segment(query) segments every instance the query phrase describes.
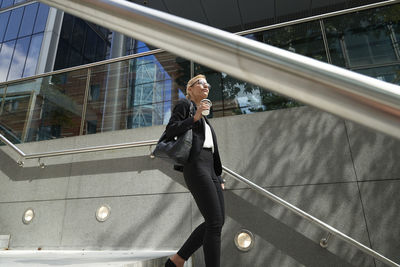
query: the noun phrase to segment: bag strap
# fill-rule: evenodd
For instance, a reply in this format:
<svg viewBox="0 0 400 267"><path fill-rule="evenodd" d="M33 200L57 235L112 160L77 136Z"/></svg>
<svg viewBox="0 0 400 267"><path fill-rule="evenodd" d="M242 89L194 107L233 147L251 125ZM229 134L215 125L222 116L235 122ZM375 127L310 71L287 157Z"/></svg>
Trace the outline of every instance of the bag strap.
<svg viewBox="0 0 400 267"><path fill-rule="evenodd" d="M194 110L194 106L191 100L189 100L190 102L190 108L189 115L190 117L194 116L194 112L195 114Z"/></svg>

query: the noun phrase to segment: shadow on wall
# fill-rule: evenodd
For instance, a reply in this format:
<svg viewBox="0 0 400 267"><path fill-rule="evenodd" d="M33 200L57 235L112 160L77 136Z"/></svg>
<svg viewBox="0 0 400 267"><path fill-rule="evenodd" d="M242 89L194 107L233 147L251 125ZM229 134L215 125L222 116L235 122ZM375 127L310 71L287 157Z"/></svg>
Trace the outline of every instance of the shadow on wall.
<svg viewBox="0 0 400 267"><path fill-rule="evenodd" d="M259 252L256 259L245 259L245 262L267 262L272 260L276 251L275 248L288 255L296 261L307 266L323 266L327 259L331 262L337 263L337 266L352 266L344 260L326 250L321 249L317 244L265 212L261 208L249 203L246 199L237 195L228 189L225 193L228 219L249 229L273 246L274 250L269 254L263 253L263 247L259 247ZM171 166L159 160L151 160L146 156L114 159L73 163L84 172L80 175L88 175L119 172L138 172L146 170L158 169L180 185L185 186L182 175L171 168ZM155 216L161 216L171 203L161 198L156 202L152 204L152 209L141 218L141 223L135 223L134 227L125 228L125 232L120 233L117 241L111 245L120 248L128 247L140 240L152 240L151 235L155 234L154 229L150 231L138 231L137 229L148 229ZM22 168L18 167L8 168L4 171L15 182L26 180L35 175L44 174L41 179L60 177L69 177L69 168L63 164L55 164L43 170L36 167ZM97 231L96 245L100 248L110 247L110 233L115 232L116 224L109 224L100 235ZM170 232L166 233L162 232L156 233L168 235L173 232L182 234L185 239L190 233L181 233L181 226L178 222ZM225 266L234 266L233 260L239 260L234 253L223 259L228 264ZM8 161L12 161L6 154L0 151L0 159ZM158 249L171 249L168 244L159 244ZM119 166L112 168L107 167L98 168L100 166ZM168 240L171 236L165 236L162 240ZM184 213L191 214L191 210L185 210ZM118 165L114 165L111 161L118 161ZM20 177L10 176L20 174ZM174 186L171 182L170 187ZM231 249L227 247L222 249Z"/></svg>
<svg viewBox="0 0 400 267"><path fill-rule="evenodd" d="M336 186L326 186L323 191L323 196L317 185L326 185L342 183L350 184L357 182L355 174L344 121L334 116L309 107L301 107L244 116L236 116L242 118L232 118L233 123L220 130L224 133L223 139L225 151L223 159L226 166L235 166L233 170L263 187L280 188L289 188L276 193L282 198L288 200L293 204L345 232L354 234L365 228L358 191L349 189L338 194ZM343 217L344 209L349 216ZM282 216L291 211L284 210ZM233 188L239 183L232 183ZM236 140L247 140L241 143ZM355 235L358 240L361 236ZM368 238L365 243L369 243ZM235 129L232 125L236 125Z"/></svg>
<svg viewBox="0 0 400 267"><path fill-rule="evenodd" d="M400 141L385 135L377 133L363 127L309 107L299 107L285 110L228 118L227 123L221 122L218 133L223 133L223 160L227 167L234 166L234 171L265 187L278 188L298 188L294 190L281 190L278 195L299 207L353 237L369 246L374 235L379 239L372 248L381 252L390 258L397 259L398 255L385 248L399 242L388 243L378 237L390 220L399 221L400 213L392 209L388 210L384 208L374 209L374 203L389 203L382 193L382 187L364 183L363 187L372 187L374 194L365 194L366 190L360 190L358 181L375 180L391 180L400 178L400 165L397 161L400 157ZM349 189L338 192L335 184L348 184ZM321 195L317 185L327 185ZM235 182L231 185L240 189L240 184ZM388 205L394 207L398 200ZM374 210L376 214L368 214ZM389 236L391 231L385 231ZM350 184L354 185L350 191ZM394 240L388 236L387 240ZM368 218L375 215L373 219Z"/></svg>
<svg viewBox="0 0 400 267"><path fill-rule="evenodd" d="M382 186L364 183L359 191L357 181L400 179L400 164L396 164L400 156L400 142L389 137L372 132L361 127L308 107L302 107L279 111L274 111L250 115L214 119L212 123L218 135L224 165L260 185L275 188L281 198L294 200L290 202L337 228L366 244L370 243L365 224L374 226L368 230L372 237L373 249L387 251L385 240L378 239L378 232L387 229L388 221L399 221L399 212L393 207L400 202L400 197L391 193L387 196L382 193ZM228 217L233 229L238 225L248 228L277 249L265 254L261 249L253 258L265 263L277 256L277 250L286 254L299 263L308 266L351 266L346 261L326 250L322 250L316 242L306 237L272 215L258 204L249 201L251 194L240 196L229 190L225 192ZM158 160L150 160L148 156L133 157L50 165L43 170L36 167L19 168L13 160L0 149L0 160L3 172L14 182L38 179L47 179L70 176L71 165L80 170L80 175L90 175L120 172L138 172L158 169L179 184L185 186L181 174L172 170L170 166ZM161 199L155 204L156 210L148 213L141 224L135 227L146 227L151 218L170 205ZM128 236L135 229L130 229L120 237L118 245L123 247L129 245L135 237ZM225 260L230 264L241 260L239 256L231 256ZM100 245L106 246L108 239L106 232L100 238ZM153 232L137 233L139 239L146 238ZM349 185L347 190L341 190L339 195L337 184ZM235 182L229 182L229 188L244 187ZM290 225L300 223L301 218L291 219ZM279 217L288 217L291 211L284 211ZM327 265L327 258L339 265ZM388 201L388 196L395 197L396 201ZM381 203L377 211L373 203ZM322 195L319 186L325 186ZM179 232L179 223L174 229ZM172 182L166 191L174 186ZM345 209L348 216L342 216ZM364 220L363 209L367 221ZM225 244L227 249L232 246ZM389 229L385 235L389 236Z"/></svg>
<svg viewBox="0 0 400 267"><path fill-rule="evenodd" d="M249 255L239 252L232 254L228 257L224 258L224 266L246 266L246 262L254 263L254 266L293 266L293 262L284 264L286 257L282 257L282 253L290 257L296 262L295 266L307 266L311 267L332 266L354 266L345 260L327 250L322 248L314 241L306 237L281 221L266 213L261 207L251 204L244 199L233 192L227 191L225 194L227 216L237 224L245 227L254 233L257 237L269 242L260 247L254 246L253 251L247 252ZM232 241L227 239L223 251L232 250ZM225 229L226 234L223 238L232 239L235 232L229 234L229 229ZM362 264L358 266L367 266Z"/></svg>

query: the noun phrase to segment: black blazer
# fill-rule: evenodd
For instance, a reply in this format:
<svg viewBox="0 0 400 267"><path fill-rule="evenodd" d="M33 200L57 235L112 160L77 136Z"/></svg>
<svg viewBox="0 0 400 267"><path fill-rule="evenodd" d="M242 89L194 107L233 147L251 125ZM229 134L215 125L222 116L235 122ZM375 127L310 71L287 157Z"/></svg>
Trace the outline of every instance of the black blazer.
<svg viewBox="0 0 400 267"><path fill-rule="evenodd" d="M200 120L195 123L193 116L197 110L195 102L192 102L194 107L193 113L194 114L190 115L190 102L187 98L179 99L173 110L170 120L166 127L166 138L173 138L182 134L186 132L187 130L192 129L193 135L193 141L191 150L189 158L189 162L196 160L203 146L205 138L205 129L204 120ZM221 177L219 177L222 173L222 166L218 149L217 139L214 131L212 127L208 122L207 118L203 117L207 122L211 129L213 139L214 149L213 158L214 156L214 166L215 172L221 183L222 181Z"/></svg>

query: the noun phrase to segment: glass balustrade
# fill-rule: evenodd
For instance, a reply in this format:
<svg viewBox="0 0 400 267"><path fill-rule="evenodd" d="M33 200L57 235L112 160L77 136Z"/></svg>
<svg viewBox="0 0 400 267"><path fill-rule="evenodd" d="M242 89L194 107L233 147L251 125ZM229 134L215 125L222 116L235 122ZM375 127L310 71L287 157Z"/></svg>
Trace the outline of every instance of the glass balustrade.
<svg viewBox="0 0 400 267"><path fill-rule="evenodd" d="M98 66L91 68L90 81L83 133L88 134L116 130L142 127L165 124L169 119L172 105L180 97L184 97L185 87L185 82L190 78L189 74L190 68L186 70L186 66L190 66L189 61L180 58L166 52L163 52L110 64Z"/></svg>
<svg viewBox="0 0 400 267"><path fill-rule="evenodd" d="M179 57L167 52L154 51L143 55L134 55L120 61L109 63L99 63L69 71L59 71L52 75L42 75L17 82L5 82L0 84L0 133L5 134L13 143L37 141L118 130L166 124L169 120L172 108L178 99L185 97L186 83L192 74L205 74L212 87L209 97L213 103L210 117L219 117L301 106L297 102L249 83L238 80L228 75ZM400 84L400 3L374 9L311 21L258 32L246 35L246 37L269 44L319 60L350 69L388 82Z"/></svg>

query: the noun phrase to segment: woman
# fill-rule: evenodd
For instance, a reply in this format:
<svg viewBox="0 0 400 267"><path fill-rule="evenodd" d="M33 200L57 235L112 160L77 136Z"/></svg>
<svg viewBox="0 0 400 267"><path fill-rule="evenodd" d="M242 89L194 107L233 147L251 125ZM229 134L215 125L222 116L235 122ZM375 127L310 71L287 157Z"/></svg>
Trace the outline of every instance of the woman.
<svg viewBox="0 0 400 267"><path fill-rule="evenodd" d="M190 80L187 85L187 98L179 100L174 109L166 129L167 138L172 138L180 135L192 128L193 136L193 141L188 163L183 168L184 179L189 190L193 196L196 203L205 221L196 228L178 252L166 261L165 267L182 267L185 261L201 246L203 247L205 262L207 267L220 267L221 233L224 222L224 201L222 191L224 184L220 176L222 172L222 167L218 150L217 141L214 131L207 119L201 113L211 107L200 101L208 97L210 86L207 82L204 75L198 75ZM191 111L191 101L195 109Z"/></svg>

